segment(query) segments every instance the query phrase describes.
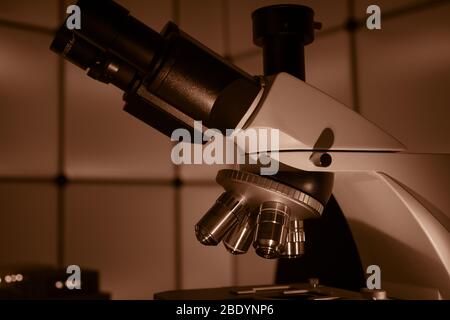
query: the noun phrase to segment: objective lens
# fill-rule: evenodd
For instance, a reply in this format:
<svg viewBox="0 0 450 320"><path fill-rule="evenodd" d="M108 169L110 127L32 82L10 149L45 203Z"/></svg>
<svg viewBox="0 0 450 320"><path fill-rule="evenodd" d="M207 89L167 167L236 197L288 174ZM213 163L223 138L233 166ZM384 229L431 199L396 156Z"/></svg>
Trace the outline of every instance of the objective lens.
<svg viewBox="0 0 450 320"><path fill-rule="evenodd" d="M123 90L127 90L131 86L132 86L137 77L136 71L131 66L127 64L123 61L117 58L113 57L105 57L101 61L97 61L94 65L89 68L88 76L92 77L92 78L105 83L111 83Z"/></svg>
<svg viewBox="0 0 450 320"><path fill-rule="evenodd" d="M215 204L210 209L195 226L196 237L203 245L217 245L230 230L238 223L242 221L244 217L249 213L244 198L226 191L217 199Z"/></svg>
<svg viewBox="0 0 450 320"><path fill-rule="evenodd" d="M251 213L246 216L241 223L232 230L228 234L224 242L225 247L230 253L235 254L243 254L247 252L253 240L254 231L256 226L257 212Z"/></svg>
<svg viewBox="0 0 450 320"><path fill-rule="evenodd" d="M292 218L289 223L289 228L287 236L286 249L282 256L284 258L295 258L299 257L303 255L305 250L305 234L303 225L303 221L296 218Z"/></svg>
<svg viewBox="0 0 450 320"><path fill-rule="evenodd" d="M266 202L261 204L258 217L254 243L253 244L256 250L256 252L259 256L270 259L276 258L284 251L285 247L287 232L287 228L289 220L289 208L284 204L277 202Z"/></svg>

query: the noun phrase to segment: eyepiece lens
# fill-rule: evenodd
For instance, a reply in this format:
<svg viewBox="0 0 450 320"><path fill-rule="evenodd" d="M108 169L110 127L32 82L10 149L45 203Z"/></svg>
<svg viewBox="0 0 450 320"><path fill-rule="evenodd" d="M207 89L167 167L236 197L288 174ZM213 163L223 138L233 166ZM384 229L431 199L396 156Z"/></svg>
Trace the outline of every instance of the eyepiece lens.
<svg viewBox="0 0 450 320"><path fill-rule="evenodd" d="M225 192L217 199L215 204L210 209L195 226L196 237L203 245L217 245L235 225L242 221L248 211L244 199L231 193Z"/></svg>

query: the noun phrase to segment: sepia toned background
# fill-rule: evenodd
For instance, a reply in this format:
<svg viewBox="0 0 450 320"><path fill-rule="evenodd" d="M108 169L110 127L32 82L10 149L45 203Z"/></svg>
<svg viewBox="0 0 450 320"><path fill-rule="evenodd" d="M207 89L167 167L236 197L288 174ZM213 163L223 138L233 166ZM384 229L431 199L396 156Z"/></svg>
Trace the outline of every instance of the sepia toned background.
<svg viewBox="0 0 450 320"><path fill-rule="evenodd" d="M168 138L122 111L121 90L89 79L79 68L62 61L48 49L54 32L65 16L65 7L72 2L57 0L0 0L0 264L38 263L65 266L73 264L100 270L102 289L117 299L149 299L155 292L177 289L270 283L274 281L275 262L257 258L253 252L241 257L230 256L223 248L202 247L195 239L194 225L222 191L214 182L217 166L174 166L170 159L171 143ZM262 74L261 51L252 44L250 14L256 8L275 3L298 3L310 6L316 11L316 20L323 23L323 29L317 33L316 41L306 48L306 80L354 109L399 139L410 151L450 153L448 109L450 105L450 1L400 0L393 1L339 0L272 1L254 0L117 0L136 17L158 31L171 19L185 31L251 74ZM370 31L365 28L366 7L377 3L382 9L382 30Z"/></svg>

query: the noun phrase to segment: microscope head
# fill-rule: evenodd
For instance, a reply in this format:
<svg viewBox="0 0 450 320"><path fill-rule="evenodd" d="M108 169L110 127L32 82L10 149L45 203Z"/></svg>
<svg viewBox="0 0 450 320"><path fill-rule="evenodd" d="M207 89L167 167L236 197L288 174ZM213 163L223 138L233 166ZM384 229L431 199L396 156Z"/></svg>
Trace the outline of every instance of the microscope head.
<svg viewBox="0 0 450 320"><path fill-rule="evenodd" d="M81 13L81 29L68 29L65 23L58 29L50 49L85 70L89 76L99 81L112 84L124 91L125 110L170 137L175 129L184 128L192 132L194 120L201 121L205 127L216 128L224 132L226 128L234 128L248 109L260 90L259 79L250 76L184 33L174 24L169 22L159 34L136 19L124 8L110 0L79 0L77 4Z"/></svg>

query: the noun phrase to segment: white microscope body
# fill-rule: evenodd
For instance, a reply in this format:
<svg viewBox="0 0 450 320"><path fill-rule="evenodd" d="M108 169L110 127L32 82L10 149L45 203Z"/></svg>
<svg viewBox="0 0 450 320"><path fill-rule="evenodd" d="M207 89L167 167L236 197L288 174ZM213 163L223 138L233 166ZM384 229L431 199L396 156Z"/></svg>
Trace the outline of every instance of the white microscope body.
<svg viewBox="0 0 450 320"><path fill-rule="evenodd" d="M449 201L450 179L450 154L421 154L409 153L400 142L360 115L314 87L286 73L280 73L272 77L267 77L264 91L242 119L240 126L244 129L280 129L279 150L259 150L276 156L279 162L292 168L308 171L323 171L336 173L333 192L348 222L364 268L370 265L378 265L381 270L382 288L388 291L390 295L400 298L433 299L450 299L450 205ZM314 160L326 153L331 161L326 167ZM328 139L320 139L324 132L328 132Z"/></svg>

